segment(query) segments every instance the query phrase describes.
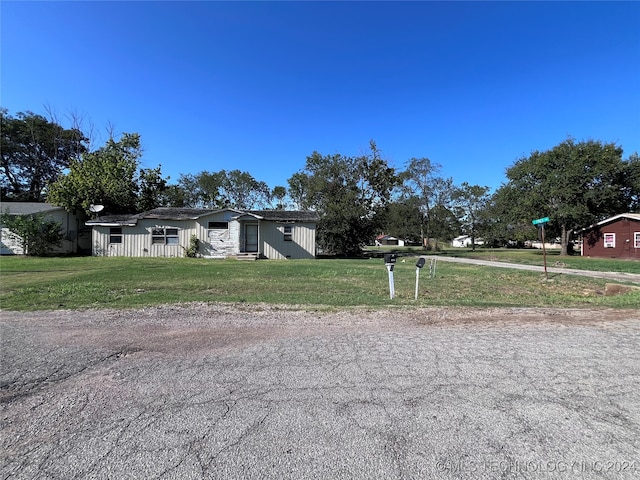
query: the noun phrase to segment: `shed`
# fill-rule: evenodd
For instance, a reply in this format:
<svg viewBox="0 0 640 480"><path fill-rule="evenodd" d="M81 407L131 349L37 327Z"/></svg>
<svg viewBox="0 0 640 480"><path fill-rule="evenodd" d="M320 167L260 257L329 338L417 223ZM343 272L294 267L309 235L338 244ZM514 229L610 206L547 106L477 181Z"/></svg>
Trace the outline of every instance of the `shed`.
<svg viewBox="0 0 640 480"><path fill-rule="evenodd" d="M61 246L52 248L52 253L63 254L90 252L90 231L86 229L79 217L66 211L63 207L57 206L50 203L36 202L3 202L0 207L3 213L7 213L11 215L29 215L43 213L47 220L59 222L64 236ZM21 239L2 225L1 230L0 255L20 255L24 254L21 244Z"/></svg>
<svg viewBox="0 0 640 480"><path fill-rule="evenodd" d="M199 240L198 256L208 258L225 258L229 257L285 259L315 258L316 244L316 225L319 219L317 213L309 211L257 210L174 208L163 207L132 215L103 216L86 222L92 229L93 256L164 257L183 257L193 235Z"/></svg>
<svg viewBox="0 0 640 480"><path fill-rule="evenodd" d="M581 237L581 256L605 258L635 259L640 260L640 213L624 213L603 220L580 231Z"/></svg>

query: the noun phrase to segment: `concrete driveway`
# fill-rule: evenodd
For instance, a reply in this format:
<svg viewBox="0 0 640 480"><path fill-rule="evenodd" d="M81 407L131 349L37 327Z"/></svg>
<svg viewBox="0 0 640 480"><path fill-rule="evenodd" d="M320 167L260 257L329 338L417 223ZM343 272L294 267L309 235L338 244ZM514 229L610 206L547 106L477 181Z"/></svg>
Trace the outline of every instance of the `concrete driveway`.
<svg viewBox="0 0 640 480"><path fill-rule="evenodd" d="M605 272L565 268L561 266L554 266L554 263L550 263L547 267L547 271L550 276L561 275L570 275L585 276L593 278L599 278L619 282L626 282L640 284L640 274L636 274L621 272ZM424 257L428 259L434 259L449 262L473 264L487 266L502 268L507 268L539 272L544 273L544 266L525 265L494 261L469 258L453 257L449 257L442 255L429 255Z"/></svg>
<svg viewBox="0 0 640 480"><path fill-rule="evenodd" d="M636 312L607 310L435 309L323 313L255 306L185 305L125 311L2 312L0 478L185 479L244 479L487 478L568 479L637 478L640 474L640 317Z"/></svg>

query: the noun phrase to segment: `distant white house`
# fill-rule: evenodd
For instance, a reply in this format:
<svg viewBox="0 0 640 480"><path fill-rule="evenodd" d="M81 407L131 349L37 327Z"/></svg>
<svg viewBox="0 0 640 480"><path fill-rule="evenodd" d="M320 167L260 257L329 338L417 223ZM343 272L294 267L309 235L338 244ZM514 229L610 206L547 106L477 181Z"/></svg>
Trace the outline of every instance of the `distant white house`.
<svg viewBox="0 0 640 480"><path fill-rule="evenodd" d="M471 236L467 235L462 235L457 237L452 240L452 247L469 247L472 245L472 241ZM481 238L475 238L475 245L484 245L484 240Z"/></svg>
<svg viewBox="0 0 640 480"><path fill-rule="evenodd" d="M389 235L380 235L376 237L375 244L377 246L405 246L405 241L396 237Z"/></svg>
<svg viewBox="0 0 640 480"><path fill-rule="evenodd" d="M90 232L84 226L78 217L68 212L64 208L47 203L37 202L3 202L0 206L1 212L13 215L26 215L44 213L47 220L59 222L64 236L61 246L52 248L51 253L61 254L77 253L90 250ZM1 225L0 255L24 255L20 237Z"/></svg>
<svg viewBox="0 0 640 480"><path fill-rule="evenodd" d="M199 242L198 256L209 258L225 258L229 257L283 259L316 258L316 224L320 220L316 212L275 210L259 211L245 211L228 208L219 210L163 207L138 214L101 216L85 223L92 228L93 256L164 257L181 257L190 244L191 237L195 235Z"/></svg>

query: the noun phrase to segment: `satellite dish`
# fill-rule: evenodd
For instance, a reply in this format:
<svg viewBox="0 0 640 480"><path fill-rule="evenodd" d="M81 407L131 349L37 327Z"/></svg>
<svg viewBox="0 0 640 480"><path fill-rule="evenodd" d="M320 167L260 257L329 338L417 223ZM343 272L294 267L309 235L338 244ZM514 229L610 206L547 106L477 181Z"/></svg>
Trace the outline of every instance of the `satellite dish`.
<svg viewBox="0 0 640 480"><path fill-rule="evenodd" d="M96 213L100 212L104 209L104 205L96 204L92 204L89 206L89 210L94 213Z"/></svg>

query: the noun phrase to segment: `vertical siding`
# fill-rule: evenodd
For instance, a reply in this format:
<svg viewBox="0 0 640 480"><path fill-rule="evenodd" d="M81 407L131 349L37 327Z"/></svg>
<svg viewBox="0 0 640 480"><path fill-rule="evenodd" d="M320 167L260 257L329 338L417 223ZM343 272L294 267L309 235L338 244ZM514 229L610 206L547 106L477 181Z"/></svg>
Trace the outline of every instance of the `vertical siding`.
<svg viewBox="0 0 640 480"><path fill-rule="evenodd" d="M164 220L144 219L139 221L137 225L132 227L122 226L122 244L109 244L110 227L102 226L94 226L92 230L93 256L170 257L184 256L185 250L189 245L191 235L196 234L200 242L199 255L208 258L224 258L238 254L242 247L243 222L232 219L233 212L220 212L195 220ZM284 224L274 222L260 221L259 226L258 251L265 257L271 259L287 259L315 258L316 240L314 223L305 223L285 224L293 226L292 241L284 241ZM178 229L179 245L168 245L152 244L152 236L151 232L154 227ZM224 222L228 222L228 229L208 229L208 222Z"/></svg>
<svg viewBox="0 0 640 480"><path fill-rule="evenodd" d="M118 256L141 257L149 256L154 257L179 257L184 256L184 249L188 248L191 234L195 232L192 221L176 220L164 220L144 219L139 221L137 225L132 227L122 226L122 244L109 244L110 227L94 226L92 238L94 256ZM152 244L152 229L157 227L162 228L178 228L178 245Z"/></svg>
<svg viewBox="0 0 640 480"><path fill-rule="evenodd" d="M263 221L260 226L260 238L261 252L267 259L284 259L289 258L294 259L315 258L315 224L309 223L302 223L286 224L293 227L292 234L292 241L284 241L284 230L285 224Z"/></svg>
<svg viewBox="0 0 640 480"><path fill-rule="evenodd" d="M109 244L110 227L100 226L94 226L92 234L93 256L167 257L180 257L185 255L185 249L189 247L191 235L196 234L200 242L199 249L199 255L208 258L223 258L239 253L239 242L240 222L231 219L231 212L221 212L195 220L168 220L146 219L139 220L137 225L130 227L122 226L122 244ZM178 245L152 244L152 231L154 227L165 228L178 228ZM208 221L228 221L228 230L212 230L209 237Z"/></svg>

